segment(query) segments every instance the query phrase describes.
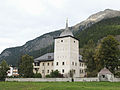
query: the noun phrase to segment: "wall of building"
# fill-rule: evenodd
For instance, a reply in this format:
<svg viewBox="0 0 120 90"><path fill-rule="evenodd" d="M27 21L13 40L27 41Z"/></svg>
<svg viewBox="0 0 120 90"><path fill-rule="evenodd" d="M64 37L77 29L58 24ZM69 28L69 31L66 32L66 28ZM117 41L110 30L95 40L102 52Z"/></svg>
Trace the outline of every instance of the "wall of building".
<svg viewBox="0 0 120 90"><path fill-rule="evenodd" d="M79 67L78 68L79 60L79 44L78 40L75 39L71 37L63 37L65 38L61 38L55 39L55 43L54 56L54 70L57 70L62 74L67 77L69 72L71 71L69 70L73 70L71 69L75 70L75 74L74 75L75 77L79 77L79 69L78 71ZM64 66L63 64L64 62Z"/></svg>
<svg viewBox="0 0 120 90"><path fill-rule="evenodd" d="M75 72L74 77L79 77L80 73L79 75L79 44L78 40L75 39L70 37L70 69L75 71L74 72L74 74Z"/></svg>
<svg viewBox="0 0 120 90"><path fill-rule="evenodd" d="M14 76L12 77L17 76L19 75L18 72L18 68L14 67L12 67L10 66L8 71L7 72L7 76Z"/></svg>
<svg viewBox="0 0 120 90"><path fill-rule="evenodd" d="M34 67L33 72L36 73L36 70L34 69L38 69L38 73L41 73L42 77L44 77L49 74L51 74L49 73L53 71L53 61L48 61L46 62L40 62L39 66L35 66L33 63Z"/></svg>
<svg viewBox="0 0 120 90"><path fill-rule="evenodd" d="M9 67L9 70L7 72L7 76L12 76L13 74L13 67Z"/></svg>
<svg viewBox="0 0 120 90"><path fill-rule="evenodd" d="M54 70L58 70L61 74L66 74L70 71L70 53L69 55L70 49L70 40L67 36L66 38L61 38L55 39L55 43L54 56ZM63 72L62 70L64 70L64 73ZM64 66L63 64L64 61ZM57 64L58 62L58 66Z"/></svg>
<svg viewBox="0 0 120 90"><path fill-rule="evenodd" d="M79 62L79 77L85 77L86 73L85 71L87 67L86 66L84 62Z"/></svg>

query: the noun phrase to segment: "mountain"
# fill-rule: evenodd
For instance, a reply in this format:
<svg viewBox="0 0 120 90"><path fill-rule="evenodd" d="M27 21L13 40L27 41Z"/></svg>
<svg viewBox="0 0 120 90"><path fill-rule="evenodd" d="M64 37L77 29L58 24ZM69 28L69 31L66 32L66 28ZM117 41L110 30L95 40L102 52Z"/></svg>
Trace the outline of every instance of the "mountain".
<svg viewBox="0 0 120 90"><path fill-rule="evenodd" d="M111 18L115 17L120 16L120 11L116 10L108 9L103 10L105 11L101 11L90 16L85 20L72 27L74 31L75 30L82 30L90 26L95 23L96 23L104 19Z"/></svg>
<svg viewBox="0 0 120 90"><path fill-rule="evenodd" d="M93 39L95 42L105 36L109 34L115 35L113 34L112 33L118 33L118 32L120 28L119 27L120 23L119 25L120 18L117 16L120 16L120 11L113 10L109 9L106 9L106 10L98 12L99 13L94 14L89 17L84 21L74 26L70 27L70 30L74 33L75 37L79 39L80 41L80 47L83 47L89 39ZM23 46L10 48L5 49L0 55L0 61L4 59L10 64L15 65L17 65L19 62L21 56L25 54L27 54L31 55L35 58L48 52L53 52L54 44L53 46L54 41L54 37L59 36L59 34L65 29L60 29L62 30L57 30L53 32L47 33L41 36L36 38L33 40L26 42ZM108 29L109 30L110 30L111 33L109 33ZM116 35L118 34L114 34ZM118 35L120 35L119 33ZM115 29L115 32L114 31Z"/></svg>
<svg viewBox="0 0 120 90"><path fill-rule="evenodd" d="M94 24L90 27L89 27L82 31L78 31L75 37L79 39L79 43L80 47L83 47L86 43L87 45L87 43L91 38L95 43L99 42L97 41L100 40L108 35L112 35L115 36L118 41L120 41L120 15L119 17L115 17L106 19L104 19Z"/></svg>

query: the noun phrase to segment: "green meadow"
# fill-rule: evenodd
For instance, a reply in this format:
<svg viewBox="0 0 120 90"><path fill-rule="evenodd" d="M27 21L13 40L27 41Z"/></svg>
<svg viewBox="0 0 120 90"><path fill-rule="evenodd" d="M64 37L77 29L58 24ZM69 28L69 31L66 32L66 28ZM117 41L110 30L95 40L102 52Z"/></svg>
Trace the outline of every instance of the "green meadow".
<svg viewBox="0 0 120 90"><path fill-rule="evenodd" d="M0 90L120 90L120 82L0 82Z"/></svg>

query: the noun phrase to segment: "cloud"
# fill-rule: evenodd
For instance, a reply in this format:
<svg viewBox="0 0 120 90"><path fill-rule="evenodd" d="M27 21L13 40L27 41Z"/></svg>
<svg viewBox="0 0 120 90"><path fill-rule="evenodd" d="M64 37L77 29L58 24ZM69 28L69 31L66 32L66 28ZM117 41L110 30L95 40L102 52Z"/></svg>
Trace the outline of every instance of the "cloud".
<svg viewBox="0 0 120 90"><path fill-rule="evenodd" d="M68 0L47 0L47 2L51 5L56 8L63 8Z"/></svg>
<svg viewBox="0 0 120 90"><path fill-rule="evenodd" d="M4 47L5 50L5 48L23 45L26 41L33 39L45 33L60 29L64 28L65 26L65 21L68 16L69 21L69 25L72 26L84 20L90 15L102 10L109 8L118 10L120 6L119 4L120 2L119 0L76 0L0 0L0 49L1 47L0 51L1 53Z"/></svg>
<svg viewBox="0 0 120 90"><path fill-rule="evenodd" d="M7 5L12 7L18 10L22 13L25 14L23 13L27 13L33 15L39 15L43 13L45 9L42 2L44 0L8 0Z"/></svg>
<svg viewBox="0 0 120 90"><path fill-rule="evenodd" d="M12 39L6 38L0 38L0 43L16 43L16 41Z"/></svg>
<svg viewBox="0 0 120 90"><path fill-rule="evenodd" d="M0 51L2 51L6 48L7 48L11 47L16 46L17 41L13 40L15 39L5 38L1 38L0 36Z"/></svg>

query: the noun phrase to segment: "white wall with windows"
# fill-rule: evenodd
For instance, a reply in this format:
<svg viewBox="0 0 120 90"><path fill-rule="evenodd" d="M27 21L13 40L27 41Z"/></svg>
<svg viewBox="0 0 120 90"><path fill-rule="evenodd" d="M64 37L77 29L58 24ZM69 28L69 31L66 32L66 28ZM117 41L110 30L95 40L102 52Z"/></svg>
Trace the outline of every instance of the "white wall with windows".
<svg viewBox="0 0 120 90"><path fill-rule="evenodd" d="M55 39L54 55L54 70L58 70L60 73L65 75L66 76L70 71L71 70L73 69L75 72L74 76L77 77L79 77L79 69L78 71L79 67L78 69L79 59L79 45L78 40L75 39L71 37L62 37L64 38L59 38Z"/></svg>
<svg viewBox="0 0 120 90"><path fill-rule="evenodd" d="M35 73L38 72L36 73L41 73L42 77L44 77L49 74L53 71L53 61L48 61L44 62L37 62L33 64L34 66L33 72Z"/></svg>

